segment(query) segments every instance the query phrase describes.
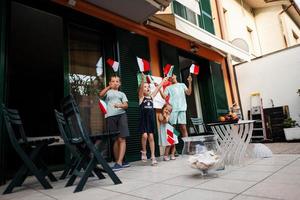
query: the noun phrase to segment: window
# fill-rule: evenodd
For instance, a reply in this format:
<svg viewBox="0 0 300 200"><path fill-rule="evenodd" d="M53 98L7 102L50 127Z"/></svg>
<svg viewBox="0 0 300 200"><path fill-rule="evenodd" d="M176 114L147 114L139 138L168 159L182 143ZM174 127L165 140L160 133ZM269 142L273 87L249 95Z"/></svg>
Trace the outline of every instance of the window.
<svg viewBox="0 0 300 200"><path fill-rule="evenodd" d="M91 134L95 134L103 132L104 128L104 120L103 115L100 111L98 107L98 95L99 91L103 88L104 73L101 74L97 73L96 66L99 59L102 55L102 39L100 34L96 31L95 31L73 25L69 27L69 51L70 69L69 73L70 87L71 92L75 98L79 106L81 115L87 127Z"/></svg>

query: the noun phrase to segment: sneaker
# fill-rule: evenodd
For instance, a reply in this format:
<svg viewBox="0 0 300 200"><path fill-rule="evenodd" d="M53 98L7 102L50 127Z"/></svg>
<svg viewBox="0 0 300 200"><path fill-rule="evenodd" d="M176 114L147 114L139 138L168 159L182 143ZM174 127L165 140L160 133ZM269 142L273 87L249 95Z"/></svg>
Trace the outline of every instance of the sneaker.
<svg viewBox="0 0 300 200"><path fill-rule="evenodd" d="M123 167L117 163L115 163L115 164L112 168L113 171L120 171Z"/></svg>
<svg viewBox="0 0 300 200"><path fill-rule="evenodd" d="M130 163L129 162L123 161L122 166L124 168L130 167Z"/></svg>

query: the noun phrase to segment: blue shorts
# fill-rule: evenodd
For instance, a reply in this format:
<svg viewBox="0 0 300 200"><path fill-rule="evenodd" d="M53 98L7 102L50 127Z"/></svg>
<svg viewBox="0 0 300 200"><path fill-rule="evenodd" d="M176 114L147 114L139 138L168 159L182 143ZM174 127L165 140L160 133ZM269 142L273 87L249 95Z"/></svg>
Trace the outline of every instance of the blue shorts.
<svg viewBox="0 0 300 200"><path fill-rule="evenodd" d="M116 136L119 137L125 138L129 136L130 134L129 135L128 121L126 113L124 113L119 115L113 116L111 116L106 118L107 122L107 129L109 132L113 132L118 131L121 133Z"/></svg>
<svg viewBox="0 0 300 200"><path fill-rule="evenodd" d="M186 124L186 111L172 111L170 117L169 121L172 125L179 124Z"/></svg>

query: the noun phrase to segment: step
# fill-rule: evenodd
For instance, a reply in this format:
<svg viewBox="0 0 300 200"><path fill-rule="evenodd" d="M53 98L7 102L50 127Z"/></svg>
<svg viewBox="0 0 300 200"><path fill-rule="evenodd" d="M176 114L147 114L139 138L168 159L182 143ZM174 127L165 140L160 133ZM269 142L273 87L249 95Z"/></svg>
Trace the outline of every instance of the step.
<svg viewBox="0 0 300 200"><path fill-rule="evenodd" d="M255 139L264 139L264 137L262 136L253 136L250 138Z"/></svg>

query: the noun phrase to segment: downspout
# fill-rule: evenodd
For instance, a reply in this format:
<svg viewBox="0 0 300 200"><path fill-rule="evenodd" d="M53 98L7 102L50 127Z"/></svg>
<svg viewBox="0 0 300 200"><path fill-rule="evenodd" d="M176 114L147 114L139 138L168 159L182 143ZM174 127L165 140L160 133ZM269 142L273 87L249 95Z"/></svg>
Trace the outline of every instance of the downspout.
<svg viewBox="0 0 300 200"><path fill-rule="evenodd" d="M240 101L238 97L237 84L234 78L234 72L232 62L232 58L230 54L227 54L226 60L227 66L228 75L230 82L230 89L232 100L233 101L229 103L229 107L233 106L231 105L238 102L239 106L240 105ZM225 26L225 19L223 11L223 8L221 0L214 0L216 1L217 9L220 25L221 33L222 37L225 41L229 41L229 38L228 33Z"/></svg>
<svg viewBox="0 0 300 200"><path fill-rule="evenodd" d="M281 15L285 12L292 6L293 6L293 2L291 2L291 4L280 12L279 14L278 12L278 19L280 24L280 28L283 35L283 38L286 44L286 47L288 47L290 42L289 40L288 42L287 33L285 33L284 25L282 20Z"/></svg>

